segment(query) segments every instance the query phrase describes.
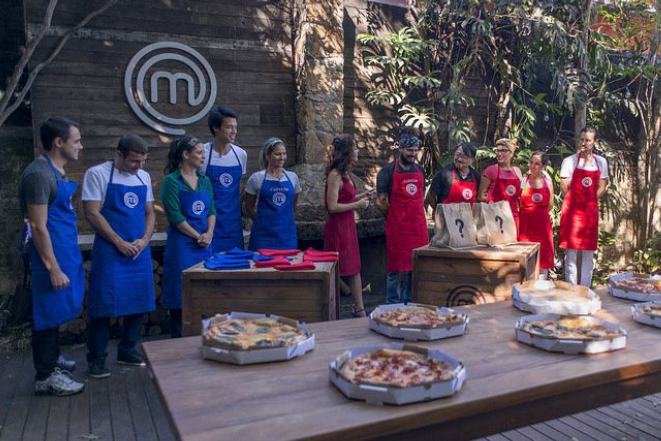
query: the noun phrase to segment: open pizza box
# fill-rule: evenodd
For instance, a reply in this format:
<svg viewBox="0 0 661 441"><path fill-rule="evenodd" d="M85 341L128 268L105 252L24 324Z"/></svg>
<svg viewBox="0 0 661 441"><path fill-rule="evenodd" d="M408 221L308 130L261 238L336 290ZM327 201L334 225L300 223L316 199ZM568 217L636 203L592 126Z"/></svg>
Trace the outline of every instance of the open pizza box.
<svg viewBox="0 0 661 441"><path fill-rule="evenodd" d="M632 305L632 316L635 321L639 323L659 328L661 328L661 316L654 316L642 311L645 306L657 305L661 305L661 301L655 301L653 302L639 303Z"/></svg>
<svg viewBox="0 0 661 441"><path fill-rule="evenodd" d="M626 347L626 331L615 324L607 322L591 316L581 316L593 324L602 326L609 330L619 332L619 336L591 340L571 339L563 339L552 337L546 337L531 333L523 329L525 323L548 320L557 320L563 316L557 314L539 314L522 317L518 320L515 326L517 340L522 343L551 352L558 352L568 354L593 354L612 351Z"/></svg>
<svg viewBox="0 0 661 441"><path fill-rule="evenodd" d="M652 275L629 272L629 273L614 274L609 277L608 285L608 289L611 294L616 297L640 302L657 301L661 301L661 290L657 290L650 292L646 292L632 288L625 289L617 286L617 282L622 280L634 278L645 279L656 281L661 280L661 275Z"/></svg>
<svg viewBox="0 0 661 441"><path fill-rule="evenodd" d="M395 304L380 305L371 313L368 320L369 328L388 337L402 339L409 341L424 340L434 340L463 335L468 325L469 319L465 314L458 314L461 318L461 322L455 322L436 327L428 325L408 326L392 326L377 320L377 316L387 311L395 310L404 307L420 307L427 308L442 314L446 314L457 313L453 310L448 308L422 304L412 303L401 303Z"/></svg>
<svg viewBox="0 0 661 441"><path fill-rule="evenodd" d="M523 311L539 314L548 313L582 315L590 315L601 309L601 301L598 295L587 287L561 281L539 280L531 280L520 283L514 284L512 290L512 301L514 306Z"/></svg>
<svg viewBox="0 0 661 441"><path fill-rule="evenodd" d="M369 404L384 404L401 405L438 399L455 395L461 388L466 378L466 370L463 364L451 356L437 349L428 349L423 347L401 343L392 343L355 348L350 349L332 361L329 366L329 379L347 398L365 401ZM453 368L453 374L450 380L409 387L383 386L384 385L354 383L350 382L340 371L345 363L354 358L367 352L377 351L384 348L396 350L405 350L419 353L430 358L446 362Z"/></svg>
<svg viewBox="0 0 661 441"><path fill-rule="evenodd" d="M228 314L218 314L202 321L202 350L203 358L221 362L243 365L288 360L301 356L314 349L315 338L305 323L276 315L272 315L238 312L232 312ZM269 318L296 328L304 332L307 338L293 345L284 347L273 347L243 349L238 346L227 344L205 336L206 331L215 323L236 319L258 319L260 318Z"/></svg>

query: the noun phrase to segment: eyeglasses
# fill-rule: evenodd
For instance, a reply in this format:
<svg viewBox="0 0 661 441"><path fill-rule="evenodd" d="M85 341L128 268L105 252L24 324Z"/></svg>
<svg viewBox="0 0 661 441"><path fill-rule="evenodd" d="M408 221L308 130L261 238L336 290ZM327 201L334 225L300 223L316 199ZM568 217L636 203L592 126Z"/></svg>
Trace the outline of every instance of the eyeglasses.
<svg viewBox="0 0 661 441"><path fill-rule="evenodd" d="M498 156L498 154L503 155L510 153L511 153L510 150L506 149L496 149L495 152Z"/></svg>

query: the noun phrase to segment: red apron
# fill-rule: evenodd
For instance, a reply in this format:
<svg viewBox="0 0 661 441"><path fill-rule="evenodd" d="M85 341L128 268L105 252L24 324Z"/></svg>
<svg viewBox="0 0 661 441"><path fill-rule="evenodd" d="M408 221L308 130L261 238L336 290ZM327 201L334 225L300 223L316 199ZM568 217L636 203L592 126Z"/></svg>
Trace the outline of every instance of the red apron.
<svg viewBox="0 0 661 441"><path fill-rule="evenodd" d="M529 179L526 179L525 188L521 191L520 206L520 219L518 240L521 242L538 242L540 245L540 269L548 269L554 267L554 252L553 233L550 216L548 209L550 202L550 191L545 179L543 187L538 189L530 187Z"/></svg>
<svg viewBox="0 0 661 441"><path fill-rule="evenodd" d="M423 204L424 182L424 176L416 169L416 173L402 174L397 173L397 163L395 163L390 202L386 223L387 259L387 272L412 271L412 250L428 244L429 238Z"/></svg>
<svg viewBox="0 0 661 441"><path fill-rule="evenodd" d="M497 171L497 175L492 192L487 201L489 203L504 201L508 201L518 230L519 224L519 212L518 203L521 193L521 181L512 168L512 172L515 176L515 178L505 179L500 179L500 167L498 166Z"/></svg>
<svg viewBox="0 0 661 441"><path fill-rule="evenodd" d="M443 204L460 203L474 203L476 199L478 186L477 182L465 182L460 180L456 180L455 168L453 166L453 176L451 188L447 198L442 202Z"/></svg>
<svg viewBox="0 0 661 441"><path fill-rule="evenodd" d="M597 192L601 173L599 169L592 171L581 170L576 167L573 172L570 187L563 201L559 232L559 247L565 249L590 250L597 250L599 216ZM581 159L577 157L577 166Z"/></svg>

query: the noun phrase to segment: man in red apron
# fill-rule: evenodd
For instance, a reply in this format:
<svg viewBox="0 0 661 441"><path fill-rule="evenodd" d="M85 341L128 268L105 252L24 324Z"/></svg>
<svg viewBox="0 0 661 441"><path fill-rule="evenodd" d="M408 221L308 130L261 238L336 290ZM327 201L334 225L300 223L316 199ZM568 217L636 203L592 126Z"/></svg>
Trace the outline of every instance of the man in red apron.
<svg viewBox="0 0 661 441"><path fill-rule="evenodd" d="M564 196L559 231L559 247L565 249L565 279L570 283L591 286L594 263L594 252L597 248L599 216L598 201L606 192L608 179L608 165L606 159L593 153L594 146L598 139L596 129L587 126L581 131L580 136L579 152L564 159L561 168L561 189Z"/></svg>
<svg viewBox="0 0 661 441"><path fill-rule="evenodd" d="M422 167L415 162L420 149L420 140L409 132L403 132L399 139L398 146L401 151L397 160L383 167L377 176L377 206L386 216L387 276L386 299L387 303L404 303L410 301L411 285L412 255L413 249L429 244L429 239L423 201L425 189L425 180Z"/></svg>
<svg viewBox="0 0 661 441"><path fill-rule="evenodd" d="M426 199L428 204L435 208L438 203L446 204L457 203L474 203L477 197L479 185L481 181L481 174L471 167L476 155L477 149L472 143L465 142L456 146L453 158L453 162L435 175L433 179Z"/></svg>

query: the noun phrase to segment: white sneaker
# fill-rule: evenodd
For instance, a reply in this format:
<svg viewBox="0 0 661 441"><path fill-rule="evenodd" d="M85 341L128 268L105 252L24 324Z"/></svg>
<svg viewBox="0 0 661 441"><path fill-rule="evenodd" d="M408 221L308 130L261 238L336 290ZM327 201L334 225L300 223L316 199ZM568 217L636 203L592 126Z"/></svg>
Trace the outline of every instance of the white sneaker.
<svg viewBox="0 0 661 441"><path fill-rule="evenodd" d="M65 359L61 354L58 358L57 363L57 367L61 370L71 372L75 371L76 367L76 362L72 360L69 360Z"/></svg>
<svg viewBox="0 0 661 441"><path fill-rule="evenodd" d="M79 393L84 389L84 384L73 380L70 372L63 370L57 367L49 377L42 381L35 381L35 394L50 394L56 396L67 396Z"/></svg>

